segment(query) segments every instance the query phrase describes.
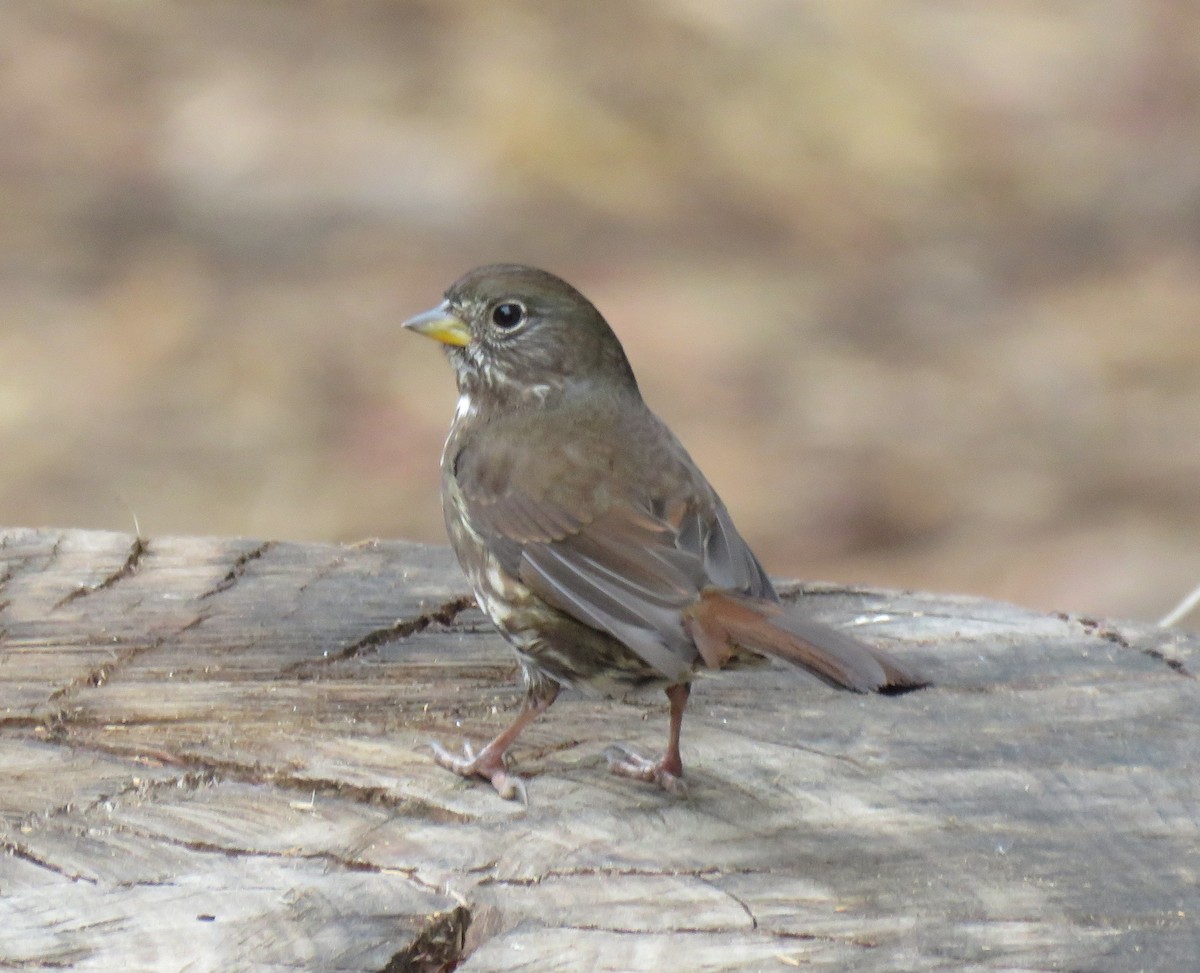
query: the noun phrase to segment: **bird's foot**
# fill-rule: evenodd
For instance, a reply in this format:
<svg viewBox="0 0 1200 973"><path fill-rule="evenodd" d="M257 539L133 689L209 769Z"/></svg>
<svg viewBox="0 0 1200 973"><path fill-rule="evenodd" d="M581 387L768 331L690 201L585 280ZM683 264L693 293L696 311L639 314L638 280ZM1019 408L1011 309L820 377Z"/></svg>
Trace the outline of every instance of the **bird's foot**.
<svg viewBox="0 0 1200 973"><path fill-rule="evenodd" d="M502 799L518 801L528 804L526 785L521 777L509 773L505 765L503 751L495 750L489 745L477 754L469 742L464 743L462 755L455 755L435 741L430 742L436 764L465 778L478 777L489 781Z"/></svg>
<svg viewBox="0 0 1200 973"><path fill-rule="evenodd" d="M665 791L677 797L685 797L688 792L687 784L682 778L682 766L677 757L673 760L667 755L657 761L652 761L621 744L613 744L605 750L610 772L621 776L656 784Z"/></svg>

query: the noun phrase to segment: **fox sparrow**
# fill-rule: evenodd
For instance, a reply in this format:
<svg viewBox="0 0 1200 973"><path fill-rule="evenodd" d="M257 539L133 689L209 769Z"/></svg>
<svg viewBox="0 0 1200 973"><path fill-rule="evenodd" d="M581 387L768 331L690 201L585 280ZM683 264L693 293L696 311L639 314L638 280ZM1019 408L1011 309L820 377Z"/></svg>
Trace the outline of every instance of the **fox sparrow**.
<svg viewBox="0 0 1200 973"><path fill-rule="evenodd" d="M700 666L724 668L772 656L798 665L832 686L858 691L902 692L925 684L918 674L876 648L783 609L767 574L736 529L722 501L671 431L645 405L621 344L599 312L573 287L550 273L518 265L493 265L472 270L450 286L441 305L406 322L405 327L443 343L455 371L460 397L442 459L442 506L451 543L483 610L516 651L526 686L524 705L511 726L476 753L467 743L461 756L434 745L437 763L463 776L486 778L505 798L524 797L524 783L506 770L505 753L525 727L552 704L562 685L618 695L645 685L665 687L671 709L666 753L654 762L618 746L607 751L611 770L683 793L679 735L693 671Z"/></svg>

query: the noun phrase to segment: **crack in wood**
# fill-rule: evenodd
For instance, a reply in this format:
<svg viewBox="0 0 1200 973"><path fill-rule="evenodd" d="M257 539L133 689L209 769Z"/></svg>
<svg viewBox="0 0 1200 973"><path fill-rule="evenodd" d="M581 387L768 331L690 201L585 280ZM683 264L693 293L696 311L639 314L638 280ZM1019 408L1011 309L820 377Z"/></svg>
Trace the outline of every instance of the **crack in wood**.
<svg viewBox="0 0 1200 973"><path fill-rule="evenodd" d="M141 656L162 646L170 636L162 635L153 641L144 645L136 646L115 652L113 658L53 691L47 698L47 703L57 703L72 696L81 688L102 688L116 671ZM58 730L70 719L60 710L63 717L57 724Z"/></svg>
<svg viewBox="0 0 1200 973"><path fill-rule="evenodd" d="M1131 643L1127 637L1115 627L1086 616L1081 616L1073 618L1084 630L1095 637L1129 650L1139 652L1166 665L1170 670L1185 678L1194 679L1195 675L1189 671L1182 660L1170 657L1161 649L1155 646L1137 645ZM1069 615L1063 616L1059 616L1070 619Z"/></svg>
<svg viewBox="0 0 1200 973"><path fill-rule="evenodd" d="M111 587L136 573L144 556L149 553L149 543L140 536L136 536L122 565L115 571L96 584L80 586L62 598L53 607L54 611L74 601ZM57 544L52 553L57 553Z"/></svg>
<svg viewBox="0 0 1200 973"><path fill-rule="evenodd" d="M37 729L44 726L44 718L32 715L17 715L5 714L0 717L0 729Z"/></svg>
<svg viewBox="0 0 1200 973"><path fill-rule="evenodd" d="M194 790L216 782L216 778L198 773L189 772L180 776L159 780L149 780L135 776L112 793L99 795L81 806L72 801L51 808L32 811L18 819L16 827L23 832L33 830L41 823L78 815L87 816L97 811L110 810L133 795L148 798L160 791L178 791L184 788Z"/></svg>
<svg viewBox="0 0 1200 973"><path fill-rule="evenodd" d="M320 863L329 869L399 877L424 890L458 899L461 904L448 911L435 913L427 918L424 927L410 943L393 955L384 969L397 972L431 973L454 970L461 958L471 914L462 897L435 886L420 877L416 867L385 866L354 856L328 851L275 850L232 845L198 839L186 839L125 825L115 825L113 832L172 846L196 853L248 859L300 860ZM70 880L98 884L96 879L69 871L20 843L0 838L0 851ZM145 792L176 787L179 780L151 782L148 786L126 787L121 793ZM117 884L113 887L156 886L173 885L167 880L140 880ZM94 801L83 813L112 800L111 796ZM59 811L69 813L77 809L69 805Z"/></svg>
<svg viewBox="0 0 1200 973"><path fill-rule="evenodd" d="M427 918L424 926L409 944L392 956L384 970L396 973L450 973L461 959L471 915L465 904L446 911L435 913ZM305 852L249 848L194 839L186 839L126 826L116 826L113 832L144 838L197 853L249 859L301 860L322 863L327 868L339 868L347 871L400 877L427 891L438 891L416 875L417 869L380 865L355 857L339 855L329 851ZM0 838L0 851L67 879L97 885L97 879L71 872L34 852L23 844ZM159 880L140 880L114 884L115 888L171 886L174 882Z"/></svg>
<svg viewBox="0 0 1200 973"><path fill-rule="evenodd" d="M66 540L68 535L67 530L59 533L49 551L46 560L41 566L39 570L46 570L56 561L61 552L62 547Z"/></svg>
<svg viewBox="0 0 1200 973"><path fill-rule="evenodd" d="M1182 660L1167 657L1163 652L1151 647L1144 647L1139 650L1152 658L1160 660L1169 668L1180 675L1189 678L1195 678L1194 674L1188 671Z"/></svg>
<svg viewBox="0 0 1200 973"><path fill-rule="evenodd" d="M483 886L535 887L548 880L579 878L613 878L630 877L661 878L688 877L708 882L713 879L745 874L761 874L754 870L727 870L719 868L691 869L661 869L630 867L601 867L597 866L562 869L551 868L535 876L512 878L485 876L476 884ZM494 862L471 869L474 873L494 866Z"/></svg>
<svg viewBox="0 0 1200 973"><path fill-rule="evenodd" d="M370 631L352 643L335 652L331 652L317 659L303 660L292 664L281 671L285 675L301 675L319 667L326 666L351 659L386 644L406 638L436 624L449 627L460 613L475 605L474 599L469 596L463 595L442 604L436 609L411 618L398 620L390 625Z"/></svg>
<svg viewBox="0 0 1200 973"><path fill-rule="evenodd" d="M0 592L2 592L9 582L15 577L17 573L15 565L9 563L0 577ZM9 602L8 600L0 602L0 610L8 606Z"/></svg>
<svg viewBox="0 0 1200 973"><path fill-rule="evenodd" d="M300 585L297 589L297 594L303 595L308 589L335 574L337 570L345 565L347 558L340 555L332 558L328 563Z"/></svg>
<svg viewBox="0 0 1200 973"><path fill-rule="evenodd" d="M874 949L879 947L879 942L863 938L844 937L779 929L764 928L759 930L776 939L803 942L816 942L834 945L846 945L863 949Z"/></svg>
<svg viewBox="0 0 1200 973"><path fill-rule="evenodd" d="M79 810L85 815L101 809L109 809L133 797L144 799L151 798L159 792L176 793L182 790L193 792L220 782L216 775L205 771L187 771L180 775L161 779L147 779L135 776L131 778L121 787L112 793L99 795ZM68 804L44 813L45 818L69 815L78 809L73 805Z"/></svg>
<svg viewBox="0 0 1200 973"><path fill-rule="evenodd" d="M231 568L223 578L214 586L200 595L198 600L208 599L226 591L237 583L251 563L261 558L277 544L273 541L266 541L249 551L242 554L235 559Z"/></svg>
<svg viewBox="0 0 1200 973"><path fill-rule="evenodd" d="M96 879L80 874L71 872L51 861L38 855L25 845L5 838L0 838L0 850L20 860L58 875L73 882L81 881L93 885L98 884Z"/></svg>
<svg viewBox="0 0 1200 973"><path fill-rule="evenodd" d="M639 927L631 927L586 923L556 923L554 929L584 932L597 932L623 936L645 936L650 930ZM735 934L744 934L752 930L736 926L700 926L672 925L669 931L669 935L716 936ZM874 944L812 934L778 932L770 930L761 930L764 934L775 938L799 941L815 941L872 948Z"/></svg>
<svg viewBox="0 0 1200 973"><path fill-rule="evenodd" d="M185 774L183 780L202 781L210 786L229 781L348 800L360 804L386 807L400 813L438 823L466 823L476 820L473 816L460 813L416 797L395 794L385 787L361 785L322 777L307 777L292 771L277 770L189 753L173 753L160 750L155 752L155 760L162 765L189 769L193 774ZM110 757L132 761L147 754L144 746L134 751L122 747L105 745L93 739L72 735L66 717L46 738L46 742L84 752L98 753ZM161 783L165 789L173 786L171 781Z"/></svg>
<svg viewBox="0 0 1200 973"><path fill-rule="evenodd" d="M222 843L200 839L185 839L155 831L118 824L112 828L112 832L149 840L204 855L217 855L234 858L258 858L274 860L293 860L319 862L331 867L359 873L397 875L410 879L415 869L379 865L363 859L339 854L332 851L302 851L298 849L275 850ZM427 888L426 884L414 880L414 884Z"/></svg>
<svg viewBox="0 0 1200 973"><path fill-rule="evenodd" d="M842 937L773 929L762 926L750 905L735 893L717 884L720 879L738 875L766 876L767 872L753 869L724 869L720 868L688 869L596 868L551 869L535 876L517 878L481 877L476 887L499 887L530 888L555 879L587 878L618 879L630 877L655 878L692 878L735 903L750 921L749 931L759 931L780 939L800 941L819 941L868 949L877 947L879 943L862 938ZM703 934L748 931L731 925L719 928L672 926L672 932ZM643 930L597 925L573 925L561 927L582 930L634 935L643 934ZM495 865L493 862L472 870L477 873Z"/></svg>
<svg viewBox="0 0 1200 973"><path fill-rule="evenodd" d="M827 760L837 762L853 768L867 777L876 777L879 771L847 754L828 751L793 739L783 743L766 738L761 734L756 734L752 729L743 729L731 722L719 722L720 733L735 736L757 746L767 743L778 746L785 746L789 749L808 754ZM720 711L716 703L710 705L710 710L715 713Z"/></svg>
<svg viewBox="0 0 1200 973"><path fill-rule="evenodd" d="M42 560L35 564L36 555L27 555L18 560L15 559L7 562L4 572L0 577L0 591L17 578L29 573L41 573L47 570L57 558L65 539L65 534L60 532L50 550L46 552ZM7 549L14 535L5 534L0 537L0 550ZM11 605L11 599L0 600L0 613Z"/></svg>
<svg viewBox="0 0 1200 973"><path fill-rule="evenodd" d="M1116 629L1109 626L1100 626L1095 631L1095 636L1118 645L1123 648L1138 651L1147 656L1163 663L1174 672L1186 678L1195 678L1187 670L1182 660L1170 658L1159 648L1151 646L1136 646L1130 643L1126 637Z"/></svg>
<svg viewBox="0 0 1200 973"><path fill-rule="evenodd" d="M396 795L386 788L352 784L343 781L292 774L271 774L259 780L247 780L246 782L278 786L290 790L319 794L326 797L338 797L360 803L385 807L412 816L439 823L464 823L476 820L473 816L456 812L437 804L416 797Z"/></svg>
<svg viewBox="0 0 1200 973"><path fill-rule="evenodd" d="M705 875L697 875L696 879L714 891L726 897L736 904L745 914L750 921L752 930L759 930L759 923L757 918L747 902L729 890L716 885L711 878Z"/></svg>
<svg viewBox="0 0 1200 973"><path fill-rule="evenodd" d="M174 631L160 635L151 642L116 651L113 658L79 677L53 691L47 699L47 703L57 703L74 695L76 691L82 688L101 688L108 682L116 671L131 663L142 656L159 648L202 623L208 615L201 613ZM61 730L62 725L70 720L60 709L55 729Z"/></svg>
<svg viewBox="0 0 1200 973"><path fill-rule="evenodd" d="M380 973L451 973L461 962L465 946L466 932L472 920L470 909L460 905L452 910L430 916L425 926L411 944L402 951L395 953Z"/></svg>

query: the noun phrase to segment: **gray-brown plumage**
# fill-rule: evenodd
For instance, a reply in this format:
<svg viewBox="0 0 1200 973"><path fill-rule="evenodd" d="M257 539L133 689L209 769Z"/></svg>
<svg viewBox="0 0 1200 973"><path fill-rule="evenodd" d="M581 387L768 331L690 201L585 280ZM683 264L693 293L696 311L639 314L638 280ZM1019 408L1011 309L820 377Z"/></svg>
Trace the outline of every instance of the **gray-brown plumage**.
<svg viewBox="0 0 1200 973"><path fill-rule="evenodd" d="M625 353L601 314L576 290L552 274L519 265L492 265L471 271L450 286L443 304L406 322L406 327L443 342L456 373L461 398L442 458L443 508L450 540L481 607L517 652L527 687L526 703L513 725L479 752L456 756L435 745L437 762L461 775L487 778L505 798L524 794L522 783L505 770L504 753L528 723L551 704L563 684L615 695L646 684L664 686L671 704L671 730L666 753L653 763L622 748L609 751L612 771L682 791L679 731L692 673L698 666L721 668L774 656L798 665L831 685L856 691L905 691L925 682L896 659L841 632L783 610L769 578L735 527L722 502L674 435L644 404Z"/></svg>

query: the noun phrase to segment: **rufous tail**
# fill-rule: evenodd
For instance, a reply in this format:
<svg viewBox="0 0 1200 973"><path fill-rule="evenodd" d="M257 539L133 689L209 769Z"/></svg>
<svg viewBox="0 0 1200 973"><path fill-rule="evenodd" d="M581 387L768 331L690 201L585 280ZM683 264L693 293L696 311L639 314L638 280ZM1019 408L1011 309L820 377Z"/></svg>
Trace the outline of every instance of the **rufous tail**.
<svg viewBox="0 0 1200 973"><path fill-rule="evenodd" d="M697 602L684 611L684 625L709 667L720 668L739 648L754 651L798 665L831 686L861 692L901 693L928 685L928 681L899 660L832 627L810 620L797 617L775 602L707 588Z"/></svg>

